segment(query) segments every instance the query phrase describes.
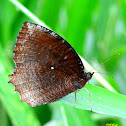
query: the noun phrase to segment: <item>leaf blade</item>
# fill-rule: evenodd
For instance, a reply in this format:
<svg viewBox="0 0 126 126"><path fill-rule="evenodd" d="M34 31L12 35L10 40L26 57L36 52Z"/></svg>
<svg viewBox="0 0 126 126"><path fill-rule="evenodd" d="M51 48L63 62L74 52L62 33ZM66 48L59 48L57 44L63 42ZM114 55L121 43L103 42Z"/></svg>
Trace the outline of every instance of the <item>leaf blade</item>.
<svg viewBox="0 0 126 126"><path fill-rule="evenodd" d="M126 118L126 110L125 106L126 102L126 96L122 95L118 93L112 92L103 88L98 87L96 86L90 85L86 85L85 88L90 92L91 98L91 102L93 107L93 111L99 113L103 114L112 115L124 118ZM91 110L91 108L90 106L88 93L83 91L83 89L80 90L82 91L77 92L77 103L76 107L80 109ZM75 101L74 100L74 93L71 93L71 94L61 99L62 102L63 100L63 102L72 106L74 106ZM85 98L85 100L82 99Z"/></svg>

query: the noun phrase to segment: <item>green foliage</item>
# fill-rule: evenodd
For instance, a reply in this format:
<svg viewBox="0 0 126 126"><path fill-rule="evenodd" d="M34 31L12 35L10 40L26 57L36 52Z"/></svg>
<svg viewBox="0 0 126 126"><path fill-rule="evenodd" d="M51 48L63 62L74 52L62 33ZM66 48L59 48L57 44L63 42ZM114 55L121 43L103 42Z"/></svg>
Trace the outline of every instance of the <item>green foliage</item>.
<svg viewBox="0 0 126 126"><path fill-rule="evenodd" d="M17 1L13 0L7 1L9 0L1 0L0 3L0 71L0 125L5 126L13 125L20 126L36 126L43 125L47 123L51 125L64 126L62 125L76 126L91 125L89 126L104 125L108 123L118 123L118 125L124 125L122 118L126 119L126 82L126 76L125 72L126 68L126 38L125 40L126 30L125 28L126 24L126 4L125 0L89 0L57 0L31 0L33 1L25 0L21 0ZM43 106L32 108L25 103L21 103L19 94L14 92L14 87L12 84L8 84L9 79L8 75L12 73L15 65L13 61L13 50L15 43L16 37L24 21L29 21L44 25L43 22L49 27L57 33L66 39L80 55L94 67L100 63L104 61L113 55L118 54L121 55L112 59L100 67L96 68L98 72L108 73L114 77L112 78L108 76L104 75L104 77L112 87L112 88L119 93L112 92L103 88L103 83L99 80L103 77L94 78L89 82L94 85L86 85L85 88L90 92L91 96L91 101L93 108L93 112L87 111L91 109L89 101L89 97L87 92L82 89L77 92L77 103L74 108L75 101L73 93L65 97L60 101ZM98 76L96 72L94 77ZM22 7L23 4L26 8ZM98 83L102 83L102 86ZM85 68L88 69L87 65ZM109 89L107 85L106 88ZM33 13L32 15L30 11Z"/></svg>

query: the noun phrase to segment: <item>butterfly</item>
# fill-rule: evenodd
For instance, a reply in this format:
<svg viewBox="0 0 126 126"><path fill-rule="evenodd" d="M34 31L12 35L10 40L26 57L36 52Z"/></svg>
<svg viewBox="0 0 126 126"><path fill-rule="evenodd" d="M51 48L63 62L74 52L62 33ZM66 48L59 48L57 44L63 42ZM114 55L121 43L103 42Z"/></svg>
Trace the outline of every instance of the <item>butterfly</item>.
<svg viewBox="0 0 126 126"><path fill-rule="evenodd" d="M14 59L16 66L14 70L14 73L8 76L12 79L7 83L12 83L15 87L15 91L19 92L21 96L21 101L26 103L32 107L49 103L54 102L73 92L75 92L85 86L86 82L90 80L92 77L94 73L89 72L87 73L84 71L84 67L82 62L80 58L76 52L70 44L56 33L42 26L29 22L24 22L22 27L17 37L17 39L15 45L14 52L13 50L14 55L13 59Z"/></svg>

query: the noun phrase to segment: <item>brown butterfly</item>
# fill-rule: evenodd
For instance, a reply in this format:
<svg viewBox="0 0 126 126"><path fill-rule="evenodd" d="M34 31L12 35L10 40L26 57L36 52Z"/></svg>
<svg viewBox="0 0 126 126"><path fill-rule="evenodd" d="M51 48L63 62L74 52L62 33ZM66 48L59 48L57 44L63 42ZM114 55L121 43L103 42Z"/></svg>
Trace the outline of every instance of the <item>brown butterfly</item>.
<svg viewBox="0 0 126 126"><path fill-rule="evenodd" d="M14 58L13 58L16 64L16 66L13 74L12 74L8 76L12 79L8 82L11 83L15 86L15 91L19 92L21 96L21 101L26 103L33 107L40 105L43 105L49 103L54 102L71 93L71 92L75 92L75 94L77 90L83 88L87 81L89 81L94 73L85 73L84 71L84 67L81 60L78 55L69 43L57 34L54 32L42 26L29 22L24 22L24 23L18 35L15 46L14 53Z"/></svg>

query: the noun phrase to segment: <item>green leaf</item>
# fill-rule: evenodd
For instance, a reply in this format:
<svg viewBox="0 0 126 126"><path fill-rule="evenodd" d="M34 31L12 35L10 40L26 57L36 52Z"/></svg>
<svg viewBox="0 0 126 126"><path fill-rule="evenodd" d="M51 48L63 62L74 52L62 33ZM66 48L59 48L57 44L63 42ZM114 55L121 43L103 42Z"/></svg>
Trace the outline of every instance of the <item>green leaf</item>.
<svg viewBox="0 0 126 126"><path fill-rule="evenodd" d="M90 85L86 85L85 88L90 92L92 107L92 111L99 113L104 114L112 115L124 118L126 118L126 106L125 108L126 102L126 96L122 95L118 93L112 92L103 88L98 87L96 86ZM89 100L89 94L83 89L81 89L81 90L77 92L76 105L76 106L74 107L81 109L87 110L91 110L91 106ZM75 95L76 94L72 93L67 96L61 99L62 102L63 100L63 102L72 106L74 106L75 104Z"/></svg>

